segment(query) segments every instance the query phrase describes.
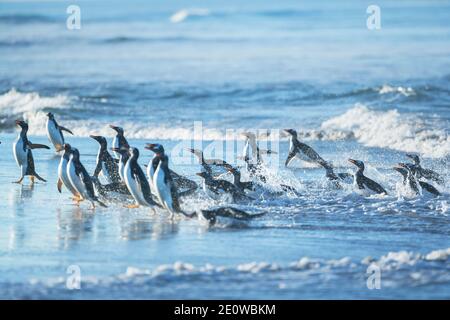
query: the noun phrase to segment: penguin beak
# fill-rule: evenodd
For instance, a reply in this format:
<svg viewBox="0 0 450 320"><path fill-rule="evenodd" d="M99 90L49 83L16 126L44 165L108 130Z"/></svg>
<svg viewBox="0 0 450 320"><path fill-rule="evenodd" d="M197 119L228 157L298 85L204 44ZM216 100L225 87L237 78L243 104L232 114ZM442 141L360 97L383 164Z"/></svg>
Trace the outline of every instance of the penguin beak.
<svg viewBox="0 0 450 320"><path fill-rule="evenodd" d="M120 148L116 148L114 147L110 149L115 152L119 152L120 150Z"/></svg>
<svg viewBox="0 0 450 320"><path fill-rule="evenodd" d="M100 138L100 136L90 135L90 139L91 138L99 142Z"/></svg>
<svg viewBox="0 0 450 320"><path fill-rule="evenodd" d="M196 173L197 176L203 177L203 173Z"/></svg>
<svg viewBox="0 0 450 320"><path fill-rule="evenodd" d="M110 128L116 131L117 133L118 131L118 127L113 125L110 125Z"/></svg>
<svg viewBox="0 0 450 320"><path fill-rule="evenodd" d="M356 165L356 160L352 159L348 159L349 162L355 165Z"/></svg>
<svg viewBox="0 0 450 320"><path fill-rule="evenodd" d="M195 153L195 150L191 148L189 148L185 149L191 153Z"/></svg>
<svg viewBox="0 0 450 320"><path fill-rule="evenodd" d="M146 144L145 148L144 146L145 149L153 151L153 149L154 149L156 145L154 144L149 144L151 143L147 144Z"/></svg>

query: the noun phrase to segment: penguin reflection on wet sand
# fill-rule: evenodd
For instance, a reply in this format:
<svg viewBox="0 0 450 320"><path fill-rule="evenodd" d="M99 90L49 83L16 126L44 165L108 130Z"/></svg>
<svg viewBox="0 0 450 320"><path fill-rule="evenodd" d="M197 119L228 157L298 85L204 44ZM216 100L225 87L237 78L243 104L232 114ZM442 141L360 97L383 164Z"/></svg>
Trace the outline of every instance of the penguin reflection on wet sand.
<svg viewBox="0 0 450 320"><path fill-rule="evenodd" d="M122 148L129 149L130 147L127 140L124 136L124 132L123 128L117 126L111 125L110 124L110 128L116 131L116 135L113 139L112 146L112 148L120 149ZM114 152L114 153L115 157L119 160L120 154L116 152Z"/></svg>
<svg viewBox="0 0 450 320"><path fill-rule="evenodd" d="M428 179L426 180L431 180L440 184L444 184L444 181L442 177L436 172L430 169L423 169L421 165L419 156L415 154L406 154L407 157L413 160L414 164L414 165L410 166L413 175L417 177L418 179L423 178Z"/></svg>
<svg viewBox="0 0 450 320"><path fill-rule="evenodd" d="M364 173L365 166L363 161L351 159L348 159L349 162L355 165L358 169L354 175L354 183L357 187L358 189L376 193L379 194L383 194L387 195L387 191L379 184L371 179L365 176Z"/></svg>
<svg viewBox="0 0 450 320"><path fill-rule="evenodd" d="M78 202L83 200L82 196L78 192L72 185L69 178L67 169L72 151L71 144L64 144L63 149L64 147L64 153L62 154L60 162L58 168L58 175L57 188L60 194L62 191L63 184L71 193L74 197L73 200Z"/></svg>
<svg viewBox="0 0 450 320"><path fill-rule="evenodd" d="M21 170L21 175L18 181L14 183L21 183L25 176L30 176L31 183L33 184L36 177L40 181L46 182L46 180L36 173L34 160L32 153L32 149L51 149L47 146L42 144L34 144L29 141L27 137L28 125L25 121L20 120L16 120L16 125L22 129L13 145L13 151L16 162Z"/></svg>
<svg viewBox="0 0 450 320"><path fill-rule="evenodd" d="M418 196L421 192L418 186L420 186L423 195L423 190L435 196L439 196L440 192L433 186L427 182L421 181L416 178L413 173L414 169L412 164L398 163L393 169L401 174L403 178L402 185L408 185L411 190Z"/></svg>
<svg viewBox="0 0 450 320"><path fill-rule="evenodd" d="M88 200L92 203L93 209L95 208L95 203L96 203L103 207L108 207L102 202L101 202L95 194L94 187L93 183L90 176L80 160L80 155L78 149L72 148L71 152L71 156L69 162L67 166L67 172L70 181L74 189L80 194L83 199Z"/></svg>
<svg viewBox="0 0 450 320"><path fill-rule="evenodd" d="M72 135L73 135L72 131L64 127L59 125L56 121L54 115L50 112L46 114L48 118L46 124L47 135L51 143L54 145L56 152L59 152L64 150L63 146L64 146L65 141L63 133L64 130Z"/></svg>
<svg viewBox="0 0 450 320"><path fill-rule="evenodd" d="M100 144L99 149L96 161L96 167L93 176L98 177L100 173L102 174L108 183L115 183L117 184L121 182L118 165L115 159L109 154L107 147L107 142L105 137L101 136L90 135L91 138L95 140Z"/></svg>
<svg viewBox="0 0 450 320"><path fill-rule="evenodd" d="M156 205L160 207L160 205L153 199L149 183L142 169L138 163L139 154L139 150L133 147L129 149L129 158L125 166L124 171L125 182L128 189L131 194L136 202L134 205L128 205L127 208L136 208L140 206L152 207Z"/></svg>

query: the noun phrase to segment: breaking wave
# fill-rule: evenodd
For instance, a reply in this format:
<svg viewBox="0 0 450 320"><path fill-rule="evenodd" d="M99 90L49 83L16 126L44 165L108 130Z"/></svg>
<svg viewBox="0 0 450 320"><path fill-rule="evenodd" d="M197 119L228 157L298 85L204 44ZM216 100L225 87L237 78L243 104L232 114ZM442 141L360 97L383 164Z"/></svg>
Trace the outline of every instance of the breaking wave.
<svg viewBox="0 0 450 320"><path fill-rule="evenodd" d="M208 9L200 8L195 8L193 9L183 9L178 11L172 15L170 16L169 20L173 23L179 23L184 21L190 17L202 17L210 15L210 11Z"/></svg>

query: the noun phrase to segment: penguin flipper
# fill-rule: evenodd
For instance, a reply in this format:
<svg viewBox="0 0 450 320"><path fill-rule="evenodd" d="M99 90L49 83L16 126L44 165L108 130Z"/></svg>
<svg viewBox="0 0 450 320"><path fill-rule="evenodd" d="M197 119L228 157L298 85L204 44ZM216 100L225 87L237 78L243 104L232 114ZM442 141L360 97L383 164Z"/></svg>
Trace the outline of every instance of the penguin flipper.
<svg viewBox="0 0 450 320"><path fill-rule="evenodd" d="M441 193L433 186L432 185L422 181L419 181L419 183L423 190L424 189L428 191L428 192L433 194L437 196L439 196Z"/></svg>
<svg viewBox="0 0 450 320"><path fill-rule="evenodd" d="M57 182L57 188L60 194L62 191L62 185L63 183L60 177Z"/></svg>
<svg viewBox="0 0 450 320"><path fill-rule="evenodd" d="M50 149L50 147L46 146L48 145L40 144L34 144L30 142L28 145L30 149Z"/></svg>
<svg viewBox="0 0 450 320"><path fill-rule="evenodd" d="M296 150L292 150L294 151L289 152L288 156L285 162L285 166L286 168L289 164L295 157L297 153Z"/></svg>
<svg viewBox="0 0 450 320"><path fill-rule="evenodd" d="M59 126L59 129L63 131L65 131L71 134L72 136L73 134L74 133L70 130L62 126Z"/></svg>
<svg viewBox="0 0 450 320"><path fill-rule="evenodd" d="M107 208L107 205L106 205L101 201L97 198L93 200L102 207Z"/></svg>

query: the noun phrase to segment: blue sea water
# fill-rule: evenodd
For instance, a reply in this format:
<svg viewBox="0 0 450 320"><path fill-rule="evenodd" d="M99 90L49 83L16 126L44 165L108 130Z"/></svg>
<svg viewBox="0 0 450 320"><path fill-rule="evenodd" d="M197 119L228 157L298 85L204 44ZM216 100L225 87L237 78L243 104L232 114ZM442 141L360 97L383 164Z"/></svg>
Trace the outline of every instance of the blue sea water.
<svg viewBox="0 0 450 320"><path fill-rule="evenodd" d="M381 30L369 30L366 25L368 1L182 1L76 1L81 10L81 30L67 30L66 23L68 2L0 1L0 298L129 298L266 298L283 299L450 298L449 156L450 152L450 3L446 1L376 1L381 10ZM202 146L212 158L222 154L241 165L237 158L243 140L236 141L231 155L216 150L231 129L230 141L242 130L276 130L293 126L303 139L342 172L354 170L346 160L350 157L366 161L368 175L382 184L389 191L389 196L364 198L349 186L342 190L333 190L326 181L322 170L294 162L294 168L283 168L289 144L284 138L269 144L280 152L268 168L270 175L268 187L276 189L280 181L295 186L302 195L265 198L238 206L252 213L266 211L267 215L239 228L225 225L210 228L197 221L170 221L164 212L153 214L145 209L128 210L115 201L92 213L88 205L73 206L67 192L57 193L56 186L58 157L49 151L35 150L36 170L49 181L31 186L10 184L20 175L10 150L15 137L14 119L23 118L30 123L30 140L46 144L45 113L54 112L59 122L75 132L66 139L81 150L82 160L90 172L94 169L97 146L89 134L113 135L109 123L122 125L131 143L142 150L145 142L161 142L169 152L173 169L197 180L198 164L186 155L177 162L179 146L198 144L194 122L202 124ZM425 165L442 173L447 183L439 187L441 197L410 196L391 166L405 159L405 152L419 152ZM220 205L200 193L182 204L188 210ZM81 268L81 290L67 289L67 268L73 264ZM367 289L368 267L374 264L381 270L381 289ZM141 164L146 164L152 154L142 151Z"/></svg>

